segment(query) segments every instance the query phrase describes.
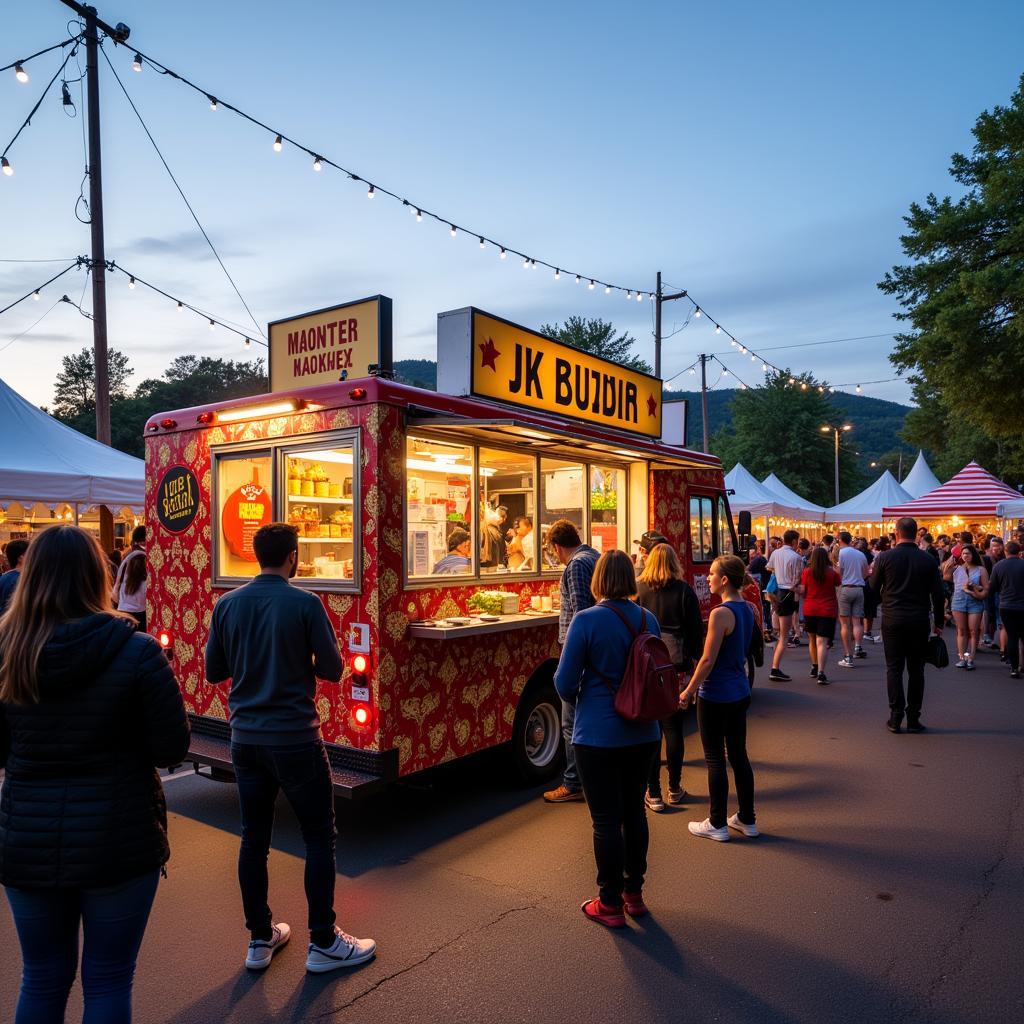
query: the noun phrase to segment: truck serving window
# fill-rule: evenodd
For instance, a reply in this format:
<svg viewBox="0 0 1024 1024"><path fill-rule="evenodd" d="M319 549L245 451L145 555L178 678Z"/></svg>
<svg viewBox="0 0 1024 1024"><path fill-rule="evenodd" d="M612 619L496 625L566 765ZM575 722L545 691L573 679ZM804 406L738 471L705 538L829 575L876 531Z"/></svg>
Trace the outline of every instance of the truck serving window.
<svg viewBox="0 0 1024 1024"><path fill-rule="evenodd" d="M501 450L481 448L479 454L478 503L480 510L480 545L479 562L481 575L509 572L530 572L536 570L535 457Z"/></svg>
<svg viewBox="0 0 1024 1024"><path fill-rule="evenodd" d="M407 575L411 579L474 575L474 518L473 511L474 454L472 447L453 442L410 436L407 440L406 475L406 545Z"/></svg>
<svg viewBox="0 0 1024 1024"><path fill-rule="evenodd" d="M711 497L690 497L690 534L692 550L692 560L696 563L711 562L714 556L713 545L713 524L712 513L713 507Z"/></svg>
<svg viewBox="0 0 1024 1024"><path fill-rule="evenodd" d="M357 569L356 532L357 490L353 441L340 441L284 448L279 451L285 483L285 520L297 528L299 548L298 578L355 582Z"/></svg>
<svg viewBox="0 0 1024 1024"><path fill-rule="evenodd" d="M272 452L266 451L220 456L216 461L217 538L216 549L216 576L234 580L245 580L253 577L260 572L251 540L257 530L274 519Z"/></svg>
<svg viewBox="0 0 1024 1024"><path fill-rule="evenodd" d="M590 523L591 545L600 552L613 549L629 550L626 533L627 485L627 472L623 467L590 465Z"/></svg>
<svg viewBox="0 0 1024 1024"><path fill-rule="evenodd" d="M546 538L548 529L557 519L568 519L576 525L583 540L587 540L587 534L584 507L585 491L585 467L581 464L541 458L541 475L540 527L542 546L542 568L546 570L562 571L562 567L548 547Z"/></svg>

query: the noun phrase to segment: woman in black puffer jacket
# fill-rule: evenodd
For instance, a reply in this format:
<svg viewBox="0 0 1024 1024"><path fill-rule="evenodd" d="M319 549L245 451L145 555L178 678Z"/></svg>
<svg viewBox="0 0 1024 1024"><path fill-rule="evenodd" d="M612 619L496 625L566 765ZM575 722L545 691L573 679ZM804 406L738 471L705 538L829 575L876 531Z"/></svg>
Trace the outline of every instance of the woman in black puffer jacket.
<svg viewBox="0 0 1024 1024"><path fill-rule="evenodd" d="M78 933L84 923L82 974L86 1021L120 1024L131 1020L131 987L136 959L163 866L169 857L165 800L156 767L179 763L188 751L189 727L173 672L152 636L136 632L135 619L112 610L105 556L96 541L77 526L54 526L31 542L12 602L0 623L0 766L7 770L0 798L0 881L6 888L23 952L23 977L15 1024L63 1022L66 1001L78 967Z"/></svg>

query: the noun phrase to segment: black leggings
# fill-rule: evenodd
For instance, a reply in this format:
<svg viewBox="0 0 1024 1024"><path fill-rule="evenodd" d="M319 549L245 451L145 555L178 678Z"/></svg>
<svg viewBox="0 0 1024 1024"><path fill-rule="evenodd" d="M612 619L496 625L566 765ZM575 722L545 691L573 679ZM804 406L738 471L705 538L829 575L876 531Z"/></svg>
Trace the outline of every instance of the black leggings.
<svg viewBox="0 0 1024 1024"><path fill-rule="evenodd" d="M753 772L746 751L746 713L750 703L750 697L735 702L719 703L698 697L697 704L698 723L708 771L711 825L716 828L724 827L727 821L728 779L726 764L726 752L733 771L741 821L747 824L755 824Z"/></svg>
<svg viewBox="0 0 1024 1024"><path fill-rule="evenodd" d="M1000 615L1006 634L1007 641L1006 646L1006 654L1012 671L1019 671L1020 665L1020 642L1024 633L1024 610L1001 608Z"/></svg>
<svg viewBox="0 0 1024 1024"><path fill-rule="evenodd" d="M669 783L669 789L675 791L682 790L681 780L684 755L684 729L685 711L681 709L660 721L664 741ZM652 760L648 781L648 792L654 797L661 797L661 771L660 744Z"/></svg>
<svg viewBox="0 0 1024 1024"><path fill-rule="evenodd" d="M649 837L644 797L651 762L660 744L650 742L622 747L602 747L574 744L577 766L593 824L593 839L600 899L606 906L621 907L623 892L637 893L641 890L646 872Z"/></svg>

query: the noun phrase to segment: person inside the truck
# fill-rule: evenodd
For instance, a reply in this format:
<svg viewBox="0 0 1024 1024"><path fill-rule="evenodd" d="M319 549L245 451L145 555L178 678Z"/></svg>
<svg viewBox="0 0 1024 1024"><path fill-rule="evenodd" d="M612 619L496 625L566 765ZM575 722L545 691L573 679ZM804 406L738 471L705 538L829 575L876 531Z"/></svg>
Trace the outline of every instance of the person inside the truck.
<svg viewBox="0 0 1024 1024"><path fill-rule="evenodd" d="M432 570L433 575L460 575L465 573L471 568L471 539L469 533L462 529L455 529L450 534L447 541L448 553L435 564Z"/></svg>
<svg viewBox="0 0 1024 1024"><path fill-rule="evenodd" d="M507 547L509 568L520 571L529 571L534 568L535 559L533 525L533 520L528 514L517 517L511 539Z"/></svg>

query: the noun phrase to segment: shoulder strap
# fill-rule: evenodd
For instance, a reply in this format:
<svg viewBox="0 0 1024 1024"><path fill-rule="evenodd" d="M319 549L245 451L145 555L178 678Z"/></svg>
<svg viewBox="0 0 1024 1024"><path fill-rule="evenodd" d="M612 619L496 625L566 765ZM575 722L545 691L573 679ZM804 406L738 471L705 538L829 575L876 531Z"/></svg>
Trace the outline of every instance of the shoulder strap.
<svg viewBox="0 0 1024 1024"><path fill-rule="evenodd" d="M643 633L648 632L646 622L646 610L641 606L641 627L639 631L632 625L624 614L619 609L609 602L602 602L602 605L612 610L627 627L634 638Z"/></svg>

